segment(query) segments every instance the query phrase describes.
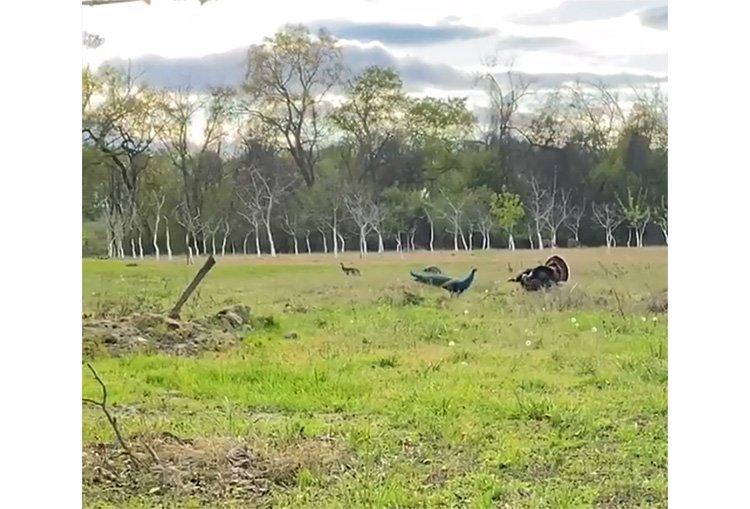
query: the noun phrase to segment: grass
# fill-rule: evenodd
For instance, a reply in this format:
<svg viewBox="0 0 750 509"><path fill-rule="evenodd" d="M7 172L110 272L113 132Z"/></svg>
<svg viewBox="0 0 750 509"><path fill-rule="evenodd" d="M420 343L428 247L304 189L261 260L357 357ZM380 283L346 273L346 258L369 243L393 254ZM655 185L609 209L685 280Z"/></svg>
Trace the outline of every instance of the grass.
<svg viewBox="0 0 750 509"><path fill-rule="evenodd" d="M86 506L242 506L315 507L666 507L667 316L654 311L653 302L666 291L666 252L665 248L560 250L573 271L570 284L552 293L523 293L506 280L511 273L543 261L547 254L533 251L372 255L363 261L347 253L344 262L362 269L362 277L345 277L331 256L280 256L277 260L236 257L221 258L183 314L198 317L238 302L250 305L254 313L273 316L279 326L250 333L237 348L190 357L153 356L97 357L92 362L107 383L114 411L127 437L155 436L164 431L202 444L245 443L292 468L253 498L228 494L211 499L176 489L136 487L117 490L83 479ZM126 267L123 261L84 260L83 312L102 316L168 308L198 269L179 262L138 261L138 267ZM476 283L460 299L449 299L443 290L411 282L407 270L433 264L458 277L477 267ZM85 448L115 440L103 415L94 408L85 407L83 432ZM96 382L85 372L83 395L98 398ZM317 445L330 439L338 453L319 456Z"/></svg>

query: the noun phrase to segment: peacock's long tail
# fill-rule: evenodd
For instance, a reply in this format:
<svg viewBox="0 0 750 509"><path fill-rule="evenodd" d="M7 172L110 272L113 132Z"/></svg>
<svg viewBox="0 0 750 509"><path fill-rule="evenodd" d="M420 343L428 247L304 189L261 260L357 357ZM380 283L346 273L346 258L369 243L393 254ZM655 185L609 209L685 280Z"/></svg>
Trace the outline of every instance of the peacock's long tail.
<svg viewBox="0 0 750 509"><path fill-rule="evenodd" d="M554 278L556 282L563 282L568 281L570 272L567 264L560 256L554 255L545 261L545 266L549 267L554 273Z"/></svg>

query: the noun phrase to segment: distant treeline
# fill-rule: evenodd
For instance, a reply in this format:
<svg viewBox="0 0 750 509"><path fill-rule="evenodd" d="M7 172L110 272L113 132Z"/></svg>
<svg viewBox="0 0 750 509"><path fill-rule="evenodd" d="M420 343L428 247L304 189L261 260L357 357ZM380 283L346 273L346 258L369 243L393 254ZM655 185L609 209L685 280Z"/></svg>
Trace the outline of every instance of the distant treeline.
<svg viewBox="0 0 750 509"><path fill-rule="evenodd" d="M489 69L476 80L489 97L489 113L480 123L462 98L409 97L399 76L392 69L372 67L354 77L344 68L334 39L325 33L313 34L301 27L286 27L263 44L249 49L245 84L236 90L219 89L204 95L181 91L155 89L113 69L83 72L83 194L84 254L118 257L191 252L260 253L357 250L470 249L582 245L663 244L667 239L667 100L658 89L618 91L592 83L577 83L544 93L512 72Z"/></svg>

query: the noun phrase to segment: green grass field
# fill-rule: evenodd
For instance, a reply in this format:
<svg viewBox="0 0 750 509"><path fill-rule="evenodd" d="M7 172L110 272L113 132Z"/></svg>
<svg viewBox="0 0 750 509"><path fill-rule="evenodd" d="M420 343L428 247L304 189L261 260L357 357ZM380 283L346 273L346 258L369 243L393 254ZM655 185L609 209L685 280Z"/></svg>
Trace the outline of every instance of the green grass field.
<svg viewBox="0 0 750 509"><path fill-rule="evenodd" d="M236 257L221 258L184 310L183 318L199 317L236 303L248 304L256 315L272 315L277 325L249 332L237 347L193 356L139 355L88 358L108 385L111 409L134 448L150 441L162 464L142 472L127 468L119 457L104 465L95 453L115 438L101 410L87 405L83 409L84 501L90 507L483 507L665 507L667 502L667 315L656 303L667 291L667 251L663 248L558 250L572 268L571 282L547 293L524 293L506 278L521 269L542 262L549 253L536 251L371 255L364 261L348 253L342 259L362 270L362 277L345 277L332 256L280 256L277 260ZM182 258L173 262L138 261L138 267L126 267L123 261L87 260L83 262L83 312L96 316L168 309L203 262L187 267ZM479 269L474 285L460 299L449 299L443 290L412 283L407 270L435 264L454 276L464 276L473 265ZM99 388L84 368L83 396L99 398ZM227 461L243 443L245 461ZM169 442L162 437L173 435L191 442Z"/></svg>

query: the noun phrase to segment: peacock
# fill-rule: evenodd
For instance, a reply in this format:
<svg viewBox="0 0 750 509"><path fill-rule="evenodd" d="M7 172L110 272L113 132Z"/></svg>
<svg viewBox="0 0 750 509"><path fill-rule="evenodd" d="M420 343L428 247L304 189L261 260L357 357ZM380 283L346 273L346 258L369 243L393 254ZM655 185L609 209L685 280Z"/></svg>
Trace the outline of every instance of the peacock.
<svg viewBox="0 0 750 509"><path fill-rule="evenodd" d="M468 289L471 285L474 279L475 274L478 270L476 268L472 268L470 274L466 277L462 279L452 279L442 284L441 287L449 291L451 295L455 295L458 296Z"/></svg>
<svg viewBox="0 0 750 509"><path fill-rule="evenodd" d="M418 282L435 286L441 286L446 283L452 280L451 276L445 274L428 271L422 271L416 272L414 271L410 271L411 276Z"/></svg>
<svg viewBox="0 0 750 509"><path fill-rule="evenodd" d="M561 257L554 255L546 260L544 265L538 266L532 269L527 269L514 278L510 278L508 281L520 283L523 288L528 291L536 291L550 288L562 282L568 281L570 272L567 264Z"/></svg>

